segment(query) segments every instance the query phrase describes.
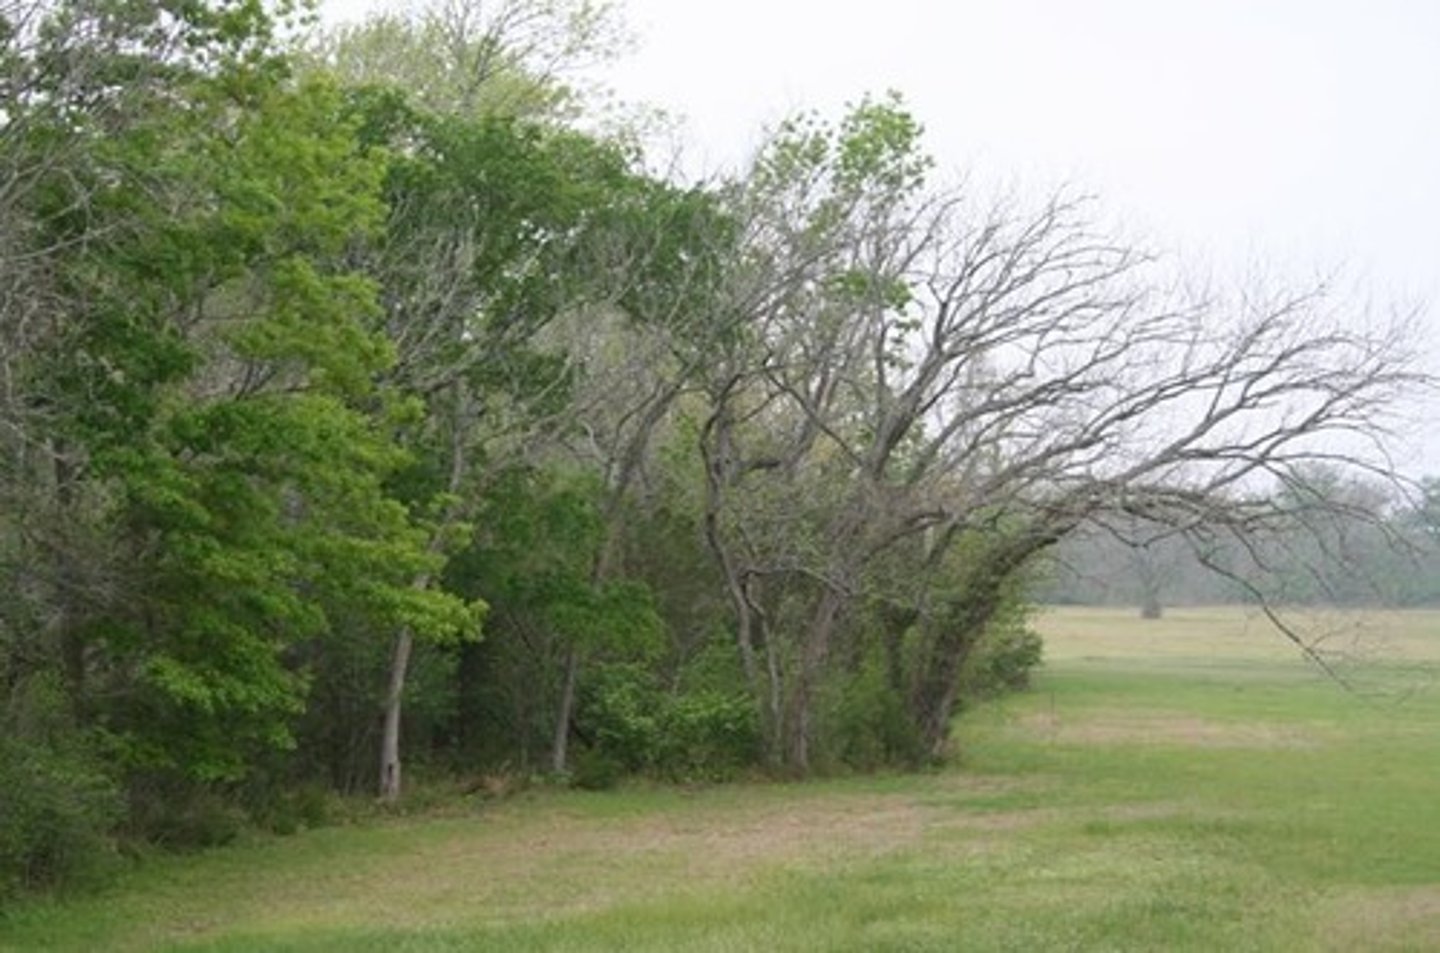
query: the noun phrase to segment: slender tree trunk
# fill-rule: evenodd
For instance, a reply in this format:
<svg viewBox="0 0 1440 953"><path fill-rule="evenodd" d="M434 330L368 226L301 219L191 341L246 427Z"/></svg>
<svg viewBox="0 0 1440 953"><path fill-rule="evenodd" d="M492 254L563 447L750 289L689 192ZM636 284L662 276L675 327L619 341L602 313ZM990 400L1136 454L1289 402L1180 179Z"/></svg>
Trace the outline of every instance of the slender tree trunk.
<svg viewBox="0 0 1440 953"><path fill-rule="evenodd" d="M837 621L844 602L843 594L828 585L822 595L808 631L801 655L799 668L790 697L790 714L787 720L788 738L786 748L787 767L798 775L808 774L811 768L811 748L813 729L813 704L814 692L821 678Z"/></svg>
<svg viewBox="0 0 1440 953"><path fill-rule="evenodd" d="M399 799L402 788L400 746L402 701L410 659L413 648L413 634L408 627L403 627L396 635L392 650L392 655L384 713L381 749L380 780L380 797L383 802L392 803Z"/></svg>
<svg viewBox="0 0 1440 953"><path fill-rule="evenodd" d="M769 742L770 758L773 764L778 765L783 756L783 744L785 729L784 685L780 663L774 639L766 631L764 642L768 695L767 703L770 725ZM761 701L758 696L759 692L757 687L757 705Z"/></svg>
<svg viewBox="0 0 1440 953"><path fill-rule="evenodd" d="M558 774L564 773L568 766L568 748L569 728L574 706L575 693L580 663L580 653L578 647L572 646L568 652L560 702L556 719L552 752L552 770Z"/></svg>
<svg viewBox="0 0 1440 953"><path fill-rule="evenodd" d="M414 633L407 625L397 631L393 642L383 718L379 779L379 796L383 802L392 803L398 799L402 790L400 749L402 704L410 659L413 651ZM466 396L457 382L453 387L453 409L450 470L445 491L451 495L458 494L466 469L465 425L467 416ZM439 553L450 527L461 518L461 504L450 507L431 536L427 546L427 554L434 555ZM429 587L433 574L426 572L416 576L411 585L419 591Z"/></svg>

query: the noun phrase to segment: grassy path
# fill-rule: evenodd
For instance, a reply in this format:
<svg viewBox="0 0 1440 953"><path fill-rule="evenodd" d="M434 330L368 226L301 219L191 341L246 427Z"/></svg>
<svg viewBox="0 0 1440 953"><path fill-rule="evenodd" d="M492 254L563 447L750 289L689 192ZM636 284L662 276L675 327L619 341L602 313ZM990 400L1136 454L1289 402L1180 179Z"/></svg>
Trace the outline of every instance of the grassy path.
<svg viewBox="0 0 1440 953"><path fill-rule="evenodd" d="M1184 612L1152 624L1115 612L1067 610L1042 617L1050 658L1034 692L971 712L960 723L961 763L942 773L794 785L741 785L695 791L633 790L602 794L540 793L453 815L326 830L146 865L105 894L64 904L32 904L0 920L0 949L237 951L664 950L1440 950L1440 694L1411 663L1440 662L1440 612L1385 616L1358 630L1351 619L1330 620L1357 693L1345 693L1294 658L1280 639L1238 611Z"/></svg>

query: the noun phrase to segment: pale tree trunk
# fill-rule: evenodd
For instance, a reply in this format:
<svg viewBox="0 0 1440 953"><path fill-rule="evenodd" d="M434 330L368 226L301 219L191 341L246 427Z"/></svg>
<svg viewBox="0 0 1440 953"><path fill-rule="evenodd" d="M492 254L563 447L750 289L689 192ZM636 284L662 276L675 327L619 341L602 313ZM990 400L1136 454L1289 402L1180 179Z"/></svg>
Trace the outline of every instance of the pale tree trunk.
<svg viewBox="0 0 1440 953"><path fill-rule="evenodd" d="M770 747L772 760L778 760L783 750L783 740L785 727L783 682L779 659L774 638L762 625L768 685L768 707L770 722Z"/></svg>
<svg viewBox="0 0 1440 953"><path fill-rule="evenodd" d="M400 754L403 698L414 641L414 633L407 625L398 630L393 642L383 717L380 764L379 795L383 802L392 803L399 799L402 789L402 775ZM431 583L431 575L425 572L414 579L411 586L417 590L424 590ZM430 545L431 550L438 550L441 532L437 532Z"/></svg>
<svg viewBox="0 0 1440 953"><path fill-rule="evenodd" d="M401 791L400 737L402 702L410 658L413 648L413 632L406 626L398 632L393 645L388 687L385 704L381 749L380 782L380 799L391 804L399 798Z"/></svg>
<svg viewBox="0 0 1440 953"><path fill-rule="evenodd" d="M572 646L568 652L560 702L557 713L552 752L552 770L558 774L564 773L568 766L568 739L580 663L580 653L578 647Z"/></svg>
<svg viewBox="0 0 1440 953"><path fill-rule="evenodd" d="M414 644L414 633L409 626L402 626L397 632L393 643L384 708L379 773L379 797L383 802L394 803L402 792L401 744L401 721L404 691ZM466 469L466 450L463 427L467 401L458 383L454 387L454 401L451 442L451 464L446 490L452 496L459 492ZM459 504L451 507L432 534L427 546L427 555L434 556L440 552L449 529L461 516ZM428 588L432 580L432 573L424 572L415 577L411 586L420 591Z"/></svg>
<svg viewBox="0 0 1440 953"><path fill-rule="evenodd" d="M567 651L560 702L557 709L552 748L552 770L559 775L568 769L568 747L569 731L574 712L576 691L582 660L582 646L572 642ZM611 577L621 541L622 529L618 518L619 490L615 490L603 509L604 537L591 567L590 585L597 590Z"/></svg>

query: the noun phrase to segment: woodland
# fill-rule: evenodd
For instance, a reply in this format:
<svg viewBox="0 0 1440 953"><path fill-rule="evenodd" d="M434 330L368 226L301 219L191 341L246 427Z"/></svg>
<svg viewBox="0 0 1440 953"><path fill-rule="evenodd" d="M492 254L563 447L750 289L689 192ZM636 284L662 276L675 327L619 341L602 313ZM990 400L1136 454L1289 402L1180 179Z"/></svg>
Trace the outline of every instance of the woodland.
<svg viewBox="0 0 1440 953"><path fill-rule="evenodd" d="M467 0L325 28L308 8L249 0L6 0L0 7L0 894L70 882L114 851L222 844L247 825L283 831L320 823L338 797L397 804L435 778L476 786L498 778L605 788L630 776L691 783L916 768L947 757L952 721L972 699L1024 686L1042 646L1025 621L1034 601L1247 602L1264 606L1283 630L1285 604L1439 603L1440 484L1396 474L1385 448L1412 397L1432 386L1413 352L1412 314L1357 307L1325 286L1195 281L1108 229L1096 199L1068 190L1037 196L951 182L924 150L922 125L895 94L861 99L836 119L801 113L773 128L745 168L685 182L646 147L656 117L612 105L582 77L625 47L616 9L590 0Z"/></svg>

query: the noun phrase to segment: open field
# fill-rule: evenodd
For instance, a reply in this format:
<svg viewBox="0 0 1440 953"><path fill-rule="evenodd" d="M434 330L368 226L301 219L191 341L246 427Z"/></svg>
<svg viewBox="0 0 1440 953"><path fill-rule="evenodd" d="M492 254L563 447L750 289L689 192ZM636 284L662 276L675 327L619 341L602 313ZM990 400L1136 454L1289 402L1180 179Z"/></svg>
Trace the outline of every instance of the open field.
<svg viewBox="0 0 1440 953"><path fill-rule="evenodd" d="M1440 665L1440 612L1323 618L1349 691L1320 675L1260 620L1237 610L1188 610L1148 623L1124 611L1067 609L1042 613L1048 660L1033 692L968 712L960 723L958 764L942 772L797 785L759 784L688 790L635 789L603 794L543 792L438 816L319 831L147 864L102 895L70 902L31 904L0 921L0 949L256 951L643 950L1440 950L1440 687L1429 682L1429 665Z"/></svg>

